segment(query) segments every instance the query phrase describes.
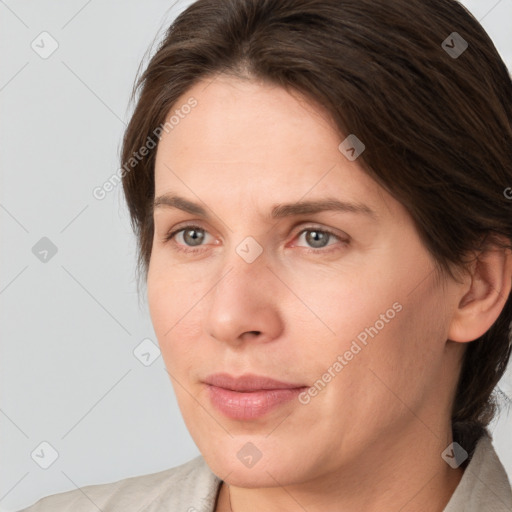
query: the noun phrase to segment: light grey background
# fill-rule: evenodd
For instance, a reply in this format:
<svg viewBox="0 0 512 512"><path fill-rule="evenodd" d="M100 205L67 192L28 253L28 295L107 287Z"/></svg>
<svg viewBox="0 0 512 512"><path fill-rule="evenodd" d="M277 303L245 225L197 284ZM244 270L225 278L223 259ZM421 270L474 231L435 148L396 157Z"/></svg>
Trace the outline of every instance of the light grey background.
<svg viewBox="0 0 512 512"><path fill-rule="evenodd" d="M193 1L169 1L71 0L65 2L0 0L0 37L2 45L2 65L0 71L0 164L0 208L1 238L0 309L2 332L0 351L1 432L0 511L13 511L29 505L42 496L90 485L158 471L183 463L199 454L182 420L162 358L145 367L132 351L146 338L157 344L144 296L139 304L135 279L135 244L120 185L100 201L91 192L116 173L122 133L130 113L128 101L138 66L152 43L159 41L171 19ZM512 0L464 2L489 32L507 65L512 69L512 42L510 34ZM512 477L512 418L505 411L492 428L498 453ZM57 254L42 263L31 250L45 236L57 247ZM52 42L42 31L47 31L59 46L49 58L42 58L31 46L33 40L39 52L50 51ZM47 470L38 465L49 461L50 450L40 443L46 441L55 448L59 456ZM512 370L499 386L512 398Z"/></svg>

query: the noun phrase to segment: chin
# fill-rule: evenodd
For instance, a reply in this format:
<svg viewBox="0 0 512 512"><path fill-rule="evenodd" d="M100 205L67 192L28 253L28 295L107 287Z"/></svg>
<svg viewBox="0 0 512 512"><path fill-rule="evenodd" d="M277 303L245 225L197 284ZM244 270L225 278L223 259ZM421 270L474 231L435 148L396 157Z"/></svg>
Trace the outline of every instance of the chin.
<svg viewBox="0 0 512 512"><path fill-rule="evenodd" d="M270 443L270 439L258 436L235 436L220 443L215 439L205 450L201 449L202 455L210 468L217 476L231 485L248 488L271 487L278 485L289 485L301 480L300 472L306 470L302 461L298 459L298 451L280 449L281 442ZM260 458L251 460L251 456L258 457L256 447L260 448Z"/></svg>

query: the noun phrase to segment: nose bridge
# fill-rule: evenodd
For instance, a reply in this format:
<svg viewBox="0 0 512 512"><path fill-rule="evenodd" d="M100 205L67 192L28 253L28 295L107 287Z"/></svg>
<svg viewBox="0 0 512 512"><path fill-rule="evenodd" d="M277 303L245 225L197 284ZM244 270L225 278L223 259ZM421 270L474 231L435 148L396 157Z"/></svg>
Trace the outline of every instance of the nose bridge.
<svg viewBox="0 0 512 512"><path fill-rule="evenodd" d="M227 293L236 292L239 284L247 286L244 296L252 293L252 280L264 278L265 273L271 272L265 267L269 262L270 253L264 247L268 232L266 224L261 225L261 212L265 211L265 207L261 203L261 197L256 194L249 182L248 182L240 184L237 194L230 197L231 206L227 212L220 208L218 209L219 217L227 219L232 219L227 227L225 245L220 251L224 252L222 259L222 269L219 275L225 276L219 283L217 288L222 289L229 284L230 291ZM224 199L219 204L227 205L228 200ZM237 212L233 217L228 216L230 212Z"/></svg>
<svg viewBox="0 0 512 512"><path fill-rule="evenodd" d="M260 260L259 265L261 265L261 260L266 258L260 258L264 252L264 247L252 236L246 236L235 248L236 253L247 265L251 265Z"/></svg>
<svg viewBox="0 0 512 512"><path fill-rule="evenodd" d="M219 283L218 289L223 289L226 294L226 287L235 290L235 293L240 293L245 297L252 294L251 290L254 284L255 289L259 288L262 282L263 274L270 272L267 268L268 262L267 254L262 245L253 236L246 236L242 241L233 246L225 257L222 275L224 276Z"/></svg>

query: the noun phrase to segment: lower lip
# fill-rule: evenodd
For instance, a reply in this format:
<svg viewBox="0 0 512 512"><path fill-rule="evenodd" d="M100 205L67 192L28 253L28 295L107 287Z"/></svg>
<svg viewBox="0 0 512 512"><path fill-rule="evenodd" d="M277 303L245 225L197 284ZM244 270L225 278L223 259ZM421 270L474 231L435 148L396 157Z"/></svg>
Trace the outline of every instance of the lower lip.
<svg viewBox="0 0 512 512"><path fill-rule="evenodd" d="M308 387L285 389L260 390L248 392L239 392L210 385L207 385L210 394L210 398L213 405L226 416L232 419L245 420L249 420L262 417L273 409L290 401L297 397L297 396Z"/></svg>

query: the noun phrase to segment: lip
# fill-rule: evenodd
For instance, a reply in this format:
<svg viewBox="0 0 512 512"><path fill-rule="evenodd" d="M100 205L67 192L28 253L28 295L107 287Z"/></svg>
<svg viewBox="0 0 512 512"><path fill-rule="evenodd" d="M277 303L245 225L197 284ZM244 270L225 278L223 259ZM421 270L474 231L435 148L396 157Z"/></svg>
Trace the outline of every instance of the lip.
<svg viewBox="0 0 512 512"><path fill-rule="evenodd" d="M266 377L254 375L246 375L239 377L234 377L227 374L217 374L207 377L204 382L208 388L211 404L226 416L232 419L243 420L251 420L262 417L274 409L292 400L308 387L301 384L283 382Z"/></svg>
<svg viewBox="0 0 512 512"><path fill-rule="evenodd" d="M292 383L280 381L268 377L252 374L248 374L238 377L234 377L226 373L219 373L208 376L204 381L207 384L217 387L240 392L283 389L293 389L306 387L305 384L299 383Z"/></svg>

